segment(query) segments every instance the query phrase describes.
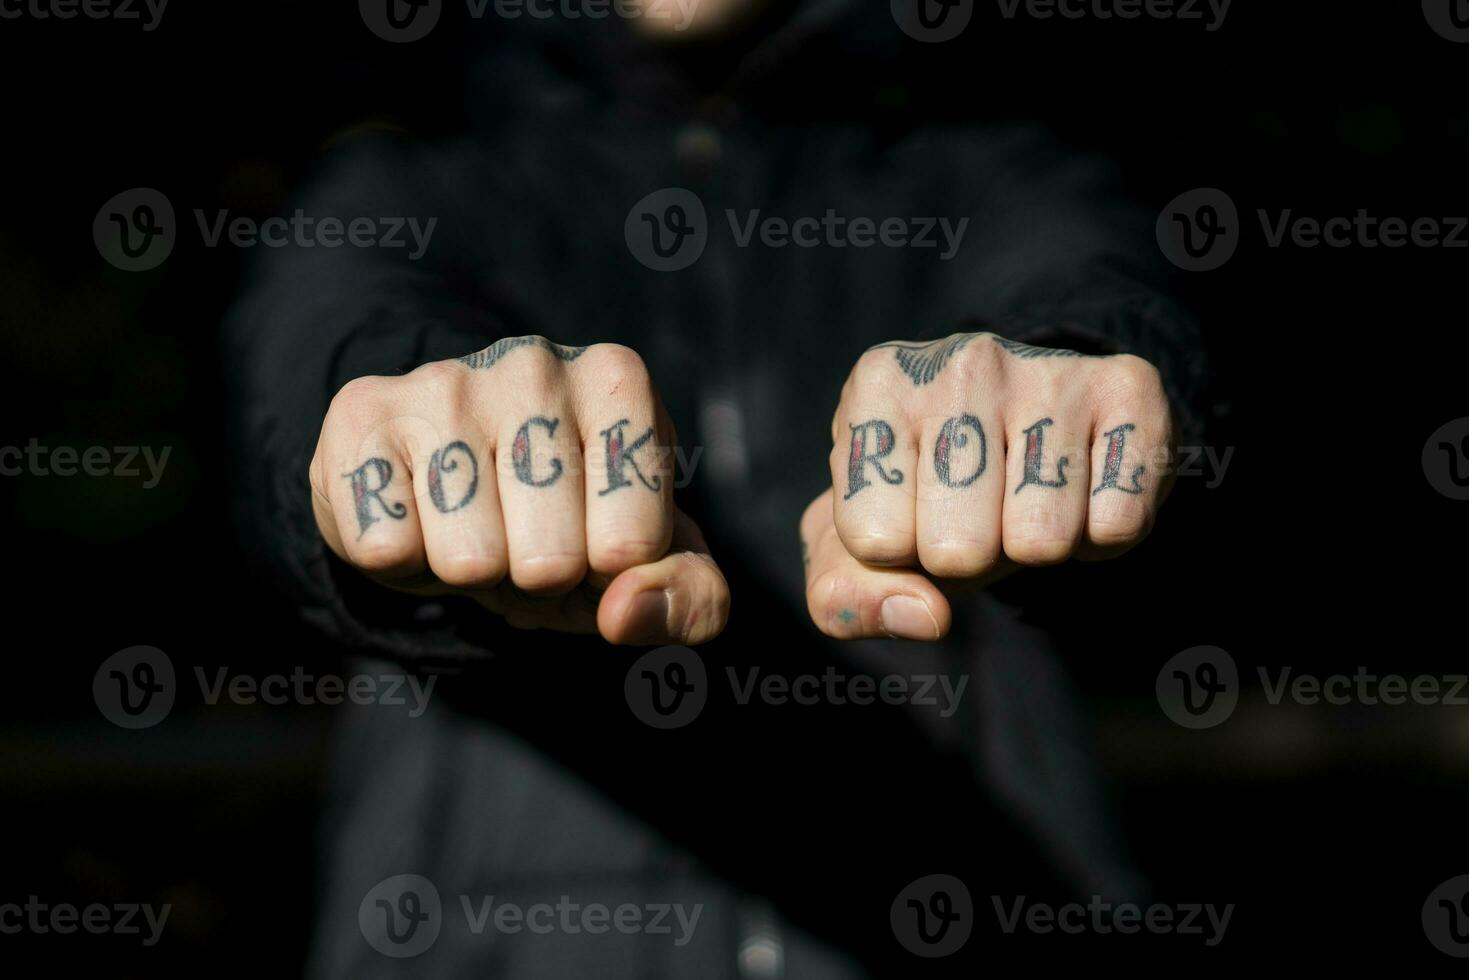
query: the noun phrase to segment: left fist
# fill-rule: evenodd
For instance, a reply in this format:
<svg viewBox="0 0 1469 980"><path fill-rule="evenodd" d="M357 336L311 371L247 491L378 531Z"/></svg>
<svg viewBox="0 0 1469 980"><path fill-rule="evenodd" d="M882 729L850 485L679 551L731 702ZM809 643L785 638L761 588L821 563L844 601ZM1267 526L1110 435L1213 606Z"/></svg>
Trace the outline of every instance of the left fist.
<svg viewBox="0 0 1469 980"><path fill-rule="evenodd" d="M1110 558L1127 550L1148 534L1167 489L1173 437L1170 409L1160 376L1151 364L1133 355L1095 356L1022 344L988 333L972 333L927 343L886 342L865 352L851 371L833 420L832 489L815 500L802 518L808 608L817 626L829 636L844 639L884 636L933 641L949 632L951 607L934 579L984 584L1020 566Z"/></svg>

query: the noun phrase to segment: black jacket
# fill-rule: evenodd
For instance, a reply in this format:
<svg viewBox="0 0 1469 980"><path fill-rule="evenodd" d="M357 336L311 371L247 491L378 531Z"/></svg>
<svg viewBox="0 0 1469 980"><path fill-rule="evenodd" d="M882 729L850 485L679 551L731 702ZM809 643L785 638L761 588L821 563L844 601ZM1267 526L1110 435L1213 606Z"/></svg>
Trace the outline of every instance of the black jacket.
<svg viewBox="0 0 1469 980"><path fill-rule="evenodd" d="M1163 371L1185 437L1196 432L1203 367L1195 324L1167 299L1149 217L1123 199L1105 162L1064 150L1037 128L883 124L820 118L775 99L811 46L826 56L847 15L829 5L821 17L804 10L741 61L712 94L677 58L621 36L616 24L544 26L497 42L469 63L475 126L461 138L428 144L397 133L365 136L332 151L299 202L309 215L438 218L429 249L415 262L404 249L290 248L265 254L227 326L247 481L240 499L252 543L310 621L342 648L440 673L433 710L417 720L380 707L350 713L326 826L326 874L312 971L318 975L735 976L742 947L774 942L790 976L904 975L936 965L904 951L889 928L890 902L909 881L938 871L959 876L973 892L980 933L996 931L989 895L1140 895L1144 886L1117 848L1053 641L987 593L957 603L955 633L943 644L829 643L806 617L796 525L802 509L828 482L829 420L850 365L872 343L983 328L1031 343L1143 355ZM320 541L311 516L306 470L328 401L345 381L473 352L500 337L536 333L566 344L624 342L644 355L695 467L679 501L703 526L734 593L731 627L698 654L712 678L709 707L687 728L660 733L637 721L622 695L632 653L591 640L505 629L476 607L386 594L339 564ZM457 897L494 895L526 904L579 890L588 899L704 903L696 941L679 948L652 936L469 935ZM725 669L820 675L831 664L844 673L969 676L962 709L946 719L923 707L737 705ZM961 248L945 261L939 248L741 248L724 216L737 215L969 218ZM378 955L358 931L358 905L376 882L400 872L427 876L443 894L445 927L431 951L402 962ZM623 239L630 207L668 186L694 191L709 215L708 243L698 261L678 272L643 266ZM985 955L979 938L941 966Z"/></svg>

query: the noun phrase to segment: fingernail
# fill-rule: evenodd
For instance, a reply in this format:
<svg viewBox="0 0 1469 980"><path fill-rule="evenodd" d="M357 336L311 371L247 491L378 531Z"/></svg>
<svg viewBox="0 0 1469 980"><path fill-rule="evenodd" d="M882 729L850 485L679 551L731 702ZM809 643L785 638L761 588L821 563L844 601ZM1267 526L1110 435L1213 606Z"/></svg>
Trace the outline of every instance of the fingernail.
<svg viewBox="0 0 1469 980"><path fill-rule="evenodd" d="M628 642L634 644L652 643L664 639L668 634L669 601L666 592L659 590L639 593L631 603L628 615Z"/></svg>
<svg viewBox="0 0 1469 980"><path fill-rule="evenodd" d="M914 597L905 595L892 595L883 601L880 612L881 626L892 637L915 640L937 640L939 632L937 622L924 602Z"/></svg>

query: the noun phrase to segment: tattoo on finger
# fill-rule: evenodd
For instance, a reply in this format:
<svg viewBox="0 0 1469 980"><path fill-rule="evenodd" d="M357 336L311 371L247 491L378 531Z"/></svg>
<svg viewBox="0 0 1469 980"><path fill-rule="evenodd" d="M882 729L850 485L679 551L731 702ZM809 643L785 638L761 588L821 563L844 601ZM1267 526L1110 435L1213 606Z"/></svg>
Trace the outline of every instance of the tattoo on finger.
<svg viewBox="0 0 1469 980"><path fill-rule="evenodd" d="M606 468L607 486L597 492L600 497L621 488L633 485L633 481L627 478L626 471L629 466L638 480L645 488L656 493L662 490L663 477L656 473L649 479L643 472L634 455L654 438L654 430L652 426L631 442L626 441L625 428L631 424L625 417L600 432L604 440L604 456Z"/></svg>
<svg viewBox="0 0 1469 980"><path fill-rule="evenodd" d="M1039 420L1028 428L1023 430L1026 440L1022 479L1013 492L1017 494L1024 488L1031 485L1050 488L1059 488L1067 485L1065 469L1070 457L1063 455L1056 462L1056 479L1047 479L1042 476L1045 429L1054 424L1053 418L1047 417Z"/></svg>
<svg viewBox="0 0 1469 980"><path fill-rule="evenodd" d="M942 340L917 344L894 342L876 345L875 349L894 349L896 362L917 388L933 381L942 371L951 358L979 334L961 334Z"/></svg>
<svg viewBox="0 0 1469 980"><path fill-rule="evenodd" d="M1097 356L1084 354L1075 350L1056 348L1038 347L995 335L991 335L995 343L1011 354L1024 359L1049 358L1073 358Z"/></svg>
<svg viewBox="0 0 1469 980"><path fill-rule="evenodd" d="M1130 477L1131 487L1122 485L1119 481L1126 444L1127 433L1135 430L1136 426L1131 423L1124 423L1103 434L1109 439L1104 461L1102 476L1098 486L1091 491L1093 496L1107 489L1116 489L1129 494L1140 494L1145 490L1140 482L1140 478L1147 468L1143 465L1136 466Z"/></svg>
<svg viewBox="0 0 1469 980"><path fill-rule="evenodd" d="M987 463L987 439L982 425L974 415L965 414L947 419L943 425L935 442L934 455L935 473L940 483L947 487L957 489L970 486L984 473ZM956 477L951 470L954 449L966 449L972 438L977 440L977 462L972 472L965 477Z"/></svg>
<svg viewBox="0 0 1469 980"><path fill-rule="evenodd" d="M370 526L380 520L373 512L374 502L387 517L399 521L406 517L407 509L404 503L385 500L382 495L391 481L393 470L392 464L388 460L373 456L356 469L342 476L349 481L355 514L359 527L359 539Z"/></svg>
<svg viewBox="0 0 1469 980"><path fill-rule="evenodd" d="M1011 340L989 332L958 334L939 340L921 343L891 342L875 345L872 349L892 349L898 365L917 388L927 385L936 379L953 357L977 338L987 337L1003 350L1016 357L1028 360L1043 358L1086 358L1106 356L1085 354L1071 349L1039 347Z"/></svg>
<svg viewBox="0 0 1469 980"><path fill-rule="evenodd" d="M461 509L473 499L477 490L479 469L477 458L469 446L463 440L456 440L435 451L431 456L426 475L429 496L436 510L446 514ZM454 503L448 503L445 492L445 475L456 473L462 464L461 459L468 463L468 485Z"/></svg>
<svg viewBox="0 0 1469 980"><path fill-rule="evenodd" d="M563 362L570 362L575 360L588 349L584 346L577 347L556 344L539 335L503 338L482 350L457 359L472 369L487 369L492 367L508 354L516 349L535 346L545 350Z"/></svg>
<svg viewBox="0 0 1469 980"><path fill-rule="evenodd" d="M848 488L843 499L849 499L872 482L866 478L867 466L871 466L881 480L891 485L900 485L905 475L895 467L890 470L884 467L881 461L891 453L895 447L894 429L884 420L871 420L857 424L849 424L851 431L851 441L848 459Z"/></svg>
<svg viewBox="0 0 1469 980"><path fill-rule="evenodd" d="M543 416L534 416L526 421L517 431L512 444L512 463L517 478L521 483L534 488L550 487L559 480L563 472L563 464L560 458L553 456L549 462L546 475L539 477L535 476L535 460L532 448L532 428L544 430L548 439L554 436L560 422L559 418L549 419Z"/></svg>

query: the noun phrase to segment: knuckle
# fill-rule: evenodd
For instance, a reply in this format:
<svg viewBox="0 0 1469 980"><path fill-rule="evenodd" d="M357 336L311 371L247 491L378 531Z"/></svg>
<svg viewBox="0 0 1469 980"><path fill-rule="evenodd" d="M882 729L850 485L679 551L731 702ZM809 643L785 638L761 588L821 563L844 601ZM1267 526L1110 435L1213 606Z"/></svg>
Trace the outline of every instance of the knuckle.
<svg viewBox="0 0 1469 980"><path fill-rule="evenodd" d="M882 566L910 564L916 559L914 535L879 531L864 529L854 533L843 533L840 537L850 556L866 564Z"/></svg>
<svg viewBox="0 0 1469 980"><path fill-rule="evenodd" d="M893 359L892 349L884 346L879 345L867 349L858 358L849 373L848 383L861 379L869 378L880 374L889 367ZM900 343L900 341L889 341L888 343Z"/></svg>
<svg viewBox="0 0 1469 980"><path fill-rule="evenodd" d="M1076 375L1062 369L1050 369L1027 374L1023 379L1017 379L1018 386L1025 392L1026 404L1059 406L1050 413L1058 422L1064 418L1064 410L1060 406L1072 406L1079 395Z"/></svg>
<svg viewBox="0 0 1469 980"><path fill-rule="evenodd" d="M1117 400L1134 401L1156 404L1164 399L1164 387L1160 372L1153 364L1135 355L1118 355L1109 362L1107 374L1103 383L1105 394Z"/></svg>
<svg viewBox="0 0 1469 980"><path fill-rule="evenodd" d="M387 401L392 379L380 376L362 376L349 381L338 390L329 405L324 426L328 428L339 425L369 427L381 413Z"/></svg>
<svg viewBox="0 0 1469 980"><path fill-rule="evenodd" d="M587 569L587 558L581 554L562 553L531 555L512 560L510 568L510 576L513 584L523 591L534 594L554 594L563 593L575 587L585 576Z"/></svg>
<svg viewBox="0 0 1469 980"><path fill-rule="evenodd" d="M538 356L528 356L520 358L514 363L514 378L519 385L528 386L542 392L554 391L564 383L566 368L564 362L553 356L540 352L536 352ZM484 379L487 385L494 384L494 374L487 374Z"/></svg>
<svg viewBox="0 0 1469 980"><path fill-rule="evenodd" d="M485 588L498 584L504 577L507 571L506 562L504 556L478 555L467 555L441 558L432 563L432 569L436 577L447 586L464 589Z"/></svg>
<svg viewBox="0 0 1469 980"><path fill-rule="evenodd" d="M1145 526L1143 520L1107 522L1094 521L1089 524L1088 537L1093 545L1110 547L1134 544L1144 536Z"/></svg>
<svg viewBox="0 0 1469 980"><path fill-rule="evenodd" d="M462 366L452 361L433 361L419 366L401 378L406 385L406 395L414 405L457 405L466 383L466 373Z"/></svg>
<svg viewBox="0 0 1469 980"><path fill-rule="evenodd" d="M994 378L997 366L990 352L991 344L977 345L970 344L955 353L944 370L943 381L947 389L968 392L978 390L986 390L990 387L989 382Z"/></svg>
<svg viewBox="0 0 1469 980"><path fill-rule="evenodd" d="M976 578L990 570L998 563L998 547L975 542L946 541L924 545L921 549L921 563L925 571L939 578L958 579Z"/></svg>
<svg viewBox="0 0 1469 980"><path fill-rule="evenodd" d="M730 597L727 587L715 591L707 600L707 613L699 616L684 626L684 638L686 643L693 645L707 642L718 636L723 630L729 619Z"/></svg>
<svg viewBox="0 0 1469 980"><path fill-rule="evenodd" d="M670 622L678 624L673 633L687 643L694 644L706 642L719 634L728 620L730 598L727 584L718 568L706 557L689 554L686 558L694 574L682 577L687 587L671 590Z"/></svg>
<svg viewBox="0 0 1469 980"><path fill-rule="evenodd" d="M599 388L605 388L608 394L623 392L635 394L644 394L652 392L651 374L642 356L635 350L624 345L612 343L604 343L591 346L581 360L586 362L591 374L596 380Z"/></svg>
<svg viewBox="0 0 1469 980"><path fill-rule="evenodd" d="M842 391L844 401L860 401L892 389L896 378L901 379L903 374L895 369L893 349L878 347L867 350L860 356L850 372Z"/></svg>
<svg viewBox="0 0 1469 980"><path fill-rule="evenodd" d="M1092 544L1104 547L1135 544L1148 534L1152 521L1144 508L1136 506L1102 511L1095 508L1088 516L1087 527L1087 537Z"/></svg>
<svg viewBox="0 0 1469 980"><path fill-rule="evenodd" d="M1007 557L1020 565L1039 566L1058 564L1065 561L1073 552L1075 543L1073 539L1057 535L1054 531L1037 529L1030 531L1024 531L1007 537L1004 546Z"/></svg>
<svg viewBox="0 0 1469 980"><path fill-rule="evenodd" d="M667 550L668 541L644 537L615 537L593 542L589 548L589 561L591 569L599 573L615 575L630 568L653 563L662 557Z"/></svg>
<svg viewBox="0 0 1469 980"><path fill-rule="evenodd" d="M417 547L403 534L390 540L382 539L370 542L353 542L348 544L348 552L351 563L365 573L392 577L416 570Z"/></svg>

